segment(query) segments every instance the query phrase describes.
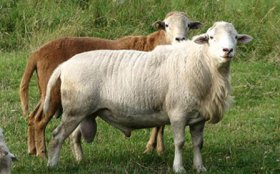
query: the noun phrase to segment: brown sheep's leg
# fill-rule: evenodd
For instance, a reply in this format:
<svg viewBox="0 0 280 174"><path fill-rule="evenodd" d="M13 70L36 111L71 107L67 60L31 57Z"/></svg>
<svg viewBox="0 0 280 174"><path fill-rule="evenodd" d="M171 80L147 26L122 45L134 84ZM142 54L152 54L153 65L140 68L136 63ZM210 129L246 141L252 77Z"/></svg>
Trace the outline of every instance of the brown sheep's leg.
<svg viewBox="0 0 280 174"><path fill-rule="evenodd" d="M159 127L159 129L157 133L156 151L157 151L158 155L160 155L164 152L165 148L164 143L164 136L163 138L164 132L164 126L160 126L162 127Z"/></svg>
<svg viewBox="0 0 280 174"><path fill-rule="evenodd" d="M144 153L150 153L154 148L156 144L156 138L158 130L158 127L153 127L155 128L152 128L149 140L146 146L146 151L145 149Z"/></svg>
<svg viewBox="0 0 280 174"><path fill-rule="evenodd" d="M43 107L41 104L40 106L37 113L35 117L34 124L35 122L34 126L35 130L35 144L37 152L36 155L37 156L45 158L46 156L46 152L44 138L44 133L42 135L42 131L41 127L43 127L40 125L43 118L44 118L43 111ZM44 131L44 129L42 130Z"/></svg>
<svg viewBox="0 0 280 174"><path fill-rule="evenodd" d="M42 104L39 109L41 112L38 114L36 114L35 121L35 140L37 152L37 156L45 158L46 156L45 134L45 130L47 126L47 125L51 119L55 114L60 106L61 106L60 95L60 90L59 85L60 87L60 81L57 81L57 82L56 86L52 89L51 96L51 101L47 114L44 114L43 112L43 108L45 100L45 98L41 98L41 102ZM41 96L45 96L47 95L42 92ZM47 90L42 88L42 91L46 91ZM45 86L47 85L43 85L43 87Z"/></svg>
<svg viewBox="0 0 280 174"><path fill-rule="evenodd" d="M45 136L45 130L48 123L55 113L57 109L58 104L56 103L52 103L48 112L46 115L44 115L43 110L43 106L41 105L39 109L40 113L37 114L35 118L35 140L37 152L37 156L44 158L46 157L46 153Z"/></svg>
<svg viewBox="0 0 280 174"><path fill-rule="evenodd" d="M40 101L35 108L35 110L29 115L28 120L28 136L27 134L28 142L28 154L33 155L37 154L36 153L35 140L34 138L35 138L34 130L35 132L34 127L34 119L37 112L39 108L40 104Z"/></svg>

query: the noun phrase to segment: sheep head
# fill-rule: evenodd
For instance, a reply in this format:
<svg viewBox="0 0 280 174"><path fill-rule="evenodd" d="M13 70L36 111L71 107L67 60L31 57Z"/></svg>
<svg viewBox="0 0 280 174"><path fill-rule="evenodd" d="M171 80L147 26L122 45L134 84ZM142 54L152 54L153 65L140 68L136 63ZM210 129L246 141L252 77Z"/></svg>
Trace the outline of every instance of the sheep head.
<svg viewBox="0 0 280 174"><path fill-rule="evenodd" d="M231 60L235 55L236 51L236 47L237 43L246 43L250 42L253 38L251 36L244 34L238 34L236 30L232 24L227 22L219 21L221 22L216 22L212 27L208 29L206 33L196 36L192 39L195 43L202 44L207 44L208 46L207 54L211 57L213 58L217 58L218 62L222 63L223 62L227 62Z"/></svg>
<svg viewBox="0 0 280 174"><path fill-rule="evenodd" d="M158 30L164 30L165 32L166 37L167 41L171 43L174 42L179 42L186 39L188 37L188 33L190 29L197 29L201 27L202 25L201 23L196 21L194 22L189 19L185 13L175 11L173 12L168 13L163 21L158 21L153 24L154 28L155 28Z"/></svg>

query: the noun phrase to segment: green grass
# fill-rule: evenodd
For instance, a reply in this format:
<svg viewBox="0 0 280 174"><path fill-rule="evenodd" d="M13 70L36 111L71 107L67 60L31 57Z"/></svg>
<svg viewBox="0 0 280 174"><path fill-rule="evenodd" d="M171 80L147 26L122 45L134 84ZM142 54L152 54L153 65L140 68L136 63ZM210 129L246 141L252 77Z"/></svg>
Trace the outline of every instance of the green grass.
<svg viewBox="0 0 280 174"><path fill-rule="evenodd" d="M235 97L235 101L223 120L223 121L215 125L207 124L205 131L205 145L203 151L204 162L210 173L278 173L280 170L280 119L279 115L280 111L280 93L279 66L274 64L260 61L252 62L248 62L240 60L234 60L232 68L232 74L233 94ZM98 134L93 144L84 144L85 152L85 160L79 164L76 163L72 155L68 140L64 144L59 167L55 169L47 169L46 161L27 155L26 134L26 120L22 117L18 97L17 90L24 63L20 60L28 54L20 52L18 53L6 53L1 56L1 98L1 106L0 110L1 120L1 126L5 131L6 141L10 148L18 157L19 161L14 163L13 168L13 173L131 173L172 173L173 150L173 141L171 131L168 125L165 135L166 150L165 154L159 157L156 153L148 154L143 154L149 134L149 129L135 131L130 139L126 138L117 130L111 127L99 119L98 122ZM189 133L187 135L184 155L185 166L188 172L192 172L191 168L192 162L192 152ZM37 100L36 93L36 85L33 80L31 87L31 102L34 106ZM60 122L54 119L47 129L47 139L49 143L51 130Z"/></svg>
<svg viewBox="0 0 280 174"><path fill-rule="evenodd" d="M192 19L201 21L205 24L201 30L193 31L190 36L203 32L216 20L224 20L232 22L240 32L252 35L255 41L245 46L239 46L238 54L232 64L232 84L235 101L220 123L215 125L207 124L205 131L205 144L203 150L203 159L209 173L245 173L280 173L280 50L280 1L266 0L234 0L203 0L199 1L185 0L163 1L164 0L128 1L122 5L116 5L110 0L103 1L95 0L44 1L28 0L2 0L0 6L0 127L4 128L6 141L12 152L20 159L13 164L13 173L130 173L172 173L172 164L174 155L173 140L170 127L166 128L165 136L166 152L160 157L156 153L148 154L143 154L149 135L149 129L135 131L129 139L124 137L119 131L98 119L98 131L95 141L91 144L84 144L85 158L80 164L76 163L70 149L68 140L64 143L59 167L54 169L47 169L46 161L27 155L27 127L26 118L22 118L18 94L18 88L28 55L34 50L47 41L64 36L94 36L106 38L116 38L126 35L147 34L153 31L151 24L155 21L164 17L167 12L174 10L185 11ZM187 133L184 156L185 167L188 173L192 173L192 151L189 134ZM30 105L33 109L38 100L38 91L34 77L30 87ZM47 129L47 140L49 143L52 131L59 123L60 119L53 119Z"/></svg>
<svg viewBox="0 0 280 174"><path fill-rule="evenodd" d="M240 32L248 33L254 37L254 42L247 46L243 46L243 50L246 51L246 59L259 60L270 60L279 63L280 35L280 1L270 0L249 0L245 1L241 0L202 0L198 1L190 0L127 0L123 5L118 5L110 0L66 0L46 1L26 0L2 0L0 7L0 51L26 50L31 51L37 48L47 41L64 36L94 36L106 38L116 38L127 35L140 34L147 34L153 31L151 24L157 20L163 19L167 12L177 10L186 12L191 19L201 21L204 25L202 29L192 32L191 35L204 31L211 26L214 21L223 20L232 22Z"/></svg>

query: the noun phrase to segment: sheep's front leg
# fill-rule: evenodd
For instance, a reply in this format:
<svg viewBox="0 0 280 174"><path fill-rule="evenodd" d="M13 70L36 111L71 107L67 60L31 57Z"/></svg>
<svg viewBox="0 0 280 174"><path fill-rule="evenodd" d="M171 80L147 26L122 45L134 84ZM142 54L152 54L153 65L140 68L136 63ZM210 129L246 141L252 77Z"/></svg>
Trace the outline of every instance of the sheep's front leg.
<svg viewBox="0 0 280 174"><path fill-rule="evenodd" d="M205 167L203 165L202 159L201 150L203 146L203 131L205 123L204 121L197 123L193 125L190 125L190 131L192 140L193 148L194 157L193 158L193 165L194 169L198 172L203 172L207 171Z"/></svg>
<svg viewBox="0 0 280 174"><path fill-rule="evenodd" d="M175 149L175 153L173 165L173 169L176 173L180 173L185 172L185 170L183 166L183 156L182 158L183 152L183 148L185 141L185 131L186 121L184 118L177 115L172 115L171 117L170 115L170 120L173 131L174 141Z"/></svg>
<svg viewBox="0 0 280 174"><path fill-rule="evenodd" d="M150 137L146 145L146 151L145 149L144 153L149 153L153 151L156 141L155 143L156 139L156 137L158 132L158 128L157 127L153 127L155 128L152 128L151 132Z"/></svg>
<svg viewBox="0 0 280 174"><path fill-rule="evenodd" d="M59 155L61 148L62 145L64 141L79 124L80 122L84 117L85 116L76 116L68 117L65 115L63 115L61 124L53 131L53 137L50 146L48 156L48 166L51 167L56 166L59 160Z"/></svg>

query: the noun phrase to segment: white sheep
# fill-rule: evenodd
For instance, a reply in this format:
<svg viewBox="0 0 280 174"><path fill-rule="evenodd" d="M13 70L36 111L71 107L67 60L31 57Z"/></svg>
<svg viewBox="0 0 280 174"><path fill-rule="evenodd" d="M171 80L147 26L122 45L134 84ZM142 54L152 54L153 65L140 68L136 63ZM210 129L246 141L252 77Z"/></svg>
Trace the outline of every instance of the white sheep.
<svg viewBox="0 0 280 174"><path fill-rule="evenodd" d="M185 127L189 125L193 146L193 167L199 172L206 170L202 162L201 151L203 140L203 130L205 122L217 123L221 120L230 100L230 63L236 51L237 42L244 43L251 41L252 37L242 34L238 34L233 25L226 22L216 22L206 33L195 37L190 41L169 46L158 46L152 52L132 51L125 50L117 51L107 50L86 52L77 55L60 65L53 73L48 83L44 111L47 115L49 106L51 90L60 77L61 83L61 97L63 112L61 124L53 132L53 137L49 152L48 166L56 166L59 160L59 153L63 142L82 120L89 117L94 118L98 116L113 126L121 130L126 136L130 136L132 130L171 124L174 136L175 152L173 167L175 172L184 172L182 153L185 140Z"/></svg>
<svg viewBox="0 0 280 174"><path fill-rule="evenodd" d="M6 144L5 143L4 138L3 131L0 127L0 174L10 174L11 172L11 167L12 161L16 160L16 158L9 150Z"/></svg>
<svg viewBox="0 0 280 174"><path fill-rule="evenodd" d="M30 114L28 118L28 153L31 155L36 155L42 157L46 157L45 138L45 130L48 123L55 114L60 115L59 113L61 106L59 85L58 84L53 93L51 106L52 114L50 111L48 115L43 115L43 104L45 97L48 80L54 69L61 63L69 59L76 54L88 51L97 50L132 50L151 51L158 45L164 45L185 40L188 36L190 29L196 29L203 25L199 22L191 21L185 13L174 11L168 13L163 21L158 21L154 23L154 27L159 31L157 31L145 36L128 36L113 40L90 37L69 37L57 39L46 44L31 54L26 66L20 85L20 97L22 109L25 116L28 112L28 89L32 78L32 74L36 72L37 76L40 99L36 107ZM81 133L87 142L92 142L96 130L89 125L96 123L88 121L81 123L81 131L77 130L73 135L71 139L73 144L74 153L77 160L81 160L82 158L81 138ZM155 137L151 136L147 146L147 151L151 151L153 148L153 144L155 141ZM163 149L163 139L157 139L157 152L160 153ZM162 133L157 131L155 127L156 134L160 134Z"/></svg>

